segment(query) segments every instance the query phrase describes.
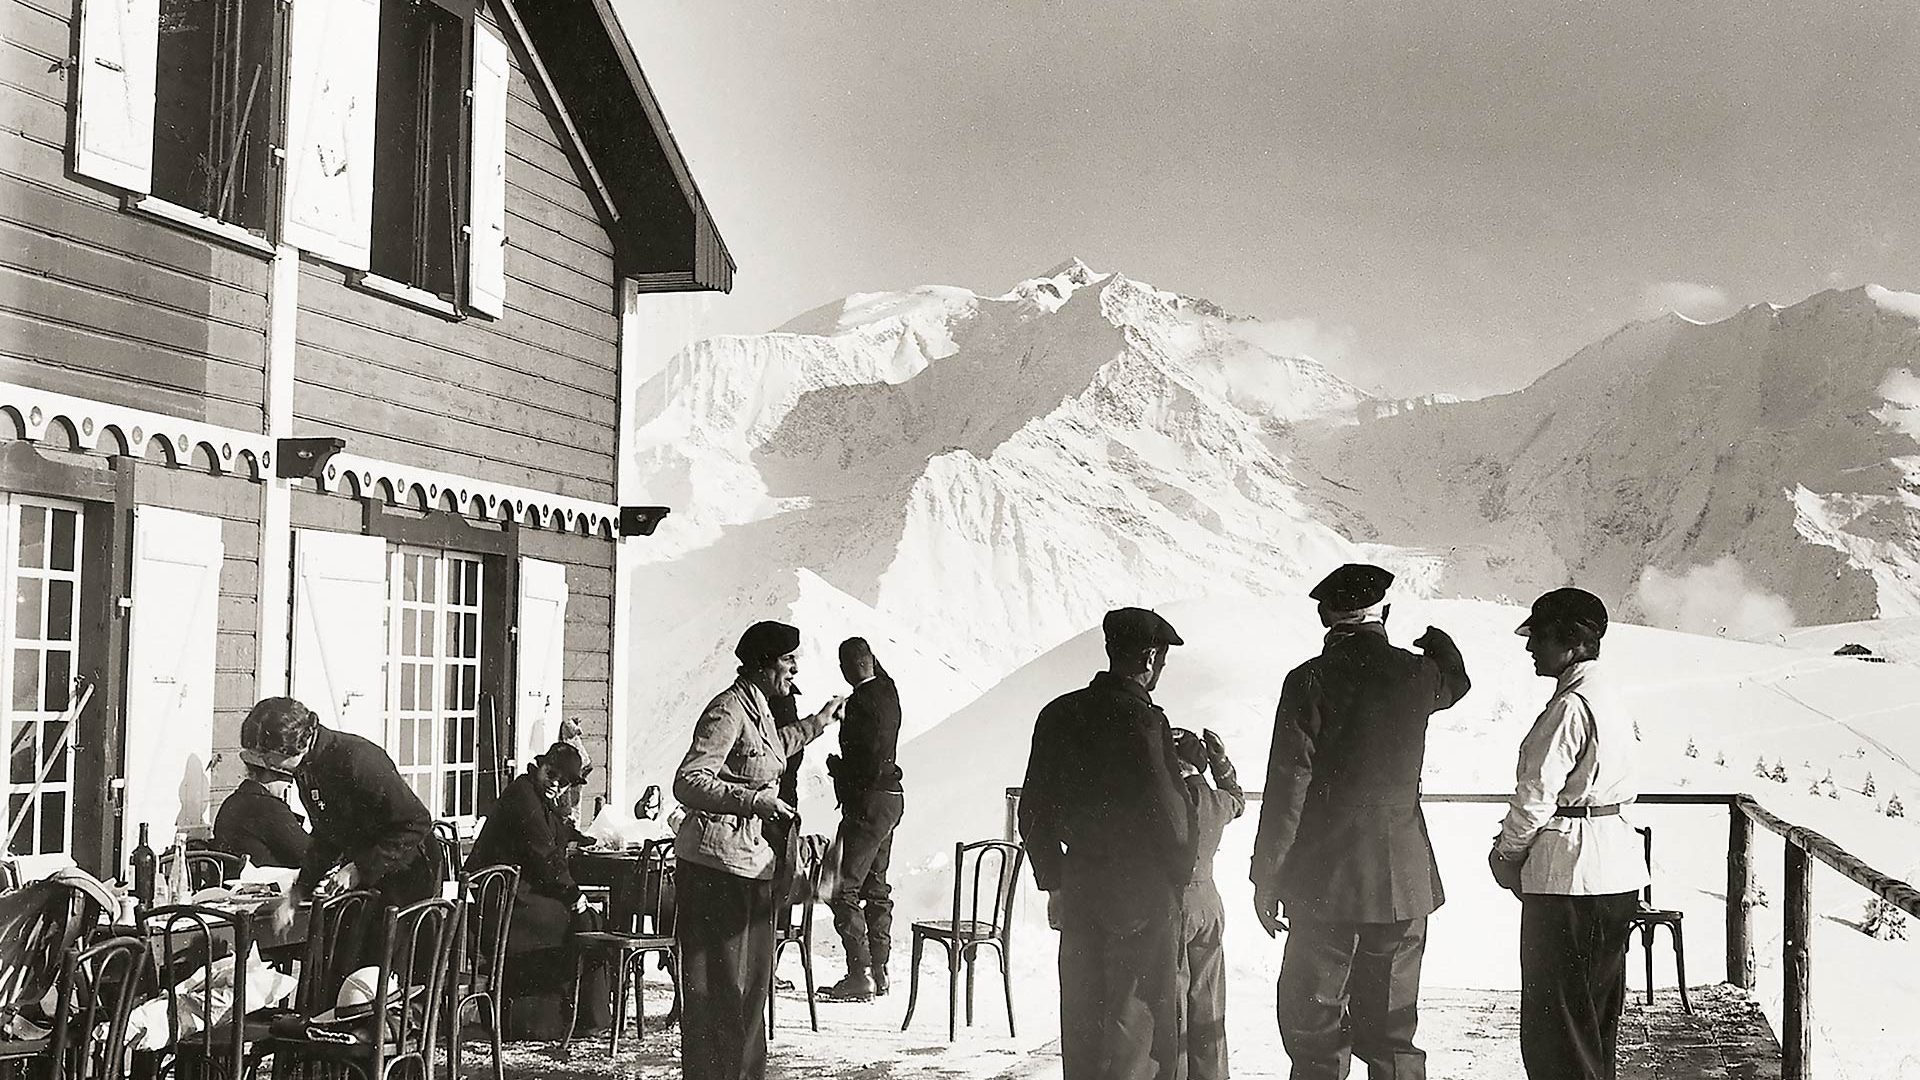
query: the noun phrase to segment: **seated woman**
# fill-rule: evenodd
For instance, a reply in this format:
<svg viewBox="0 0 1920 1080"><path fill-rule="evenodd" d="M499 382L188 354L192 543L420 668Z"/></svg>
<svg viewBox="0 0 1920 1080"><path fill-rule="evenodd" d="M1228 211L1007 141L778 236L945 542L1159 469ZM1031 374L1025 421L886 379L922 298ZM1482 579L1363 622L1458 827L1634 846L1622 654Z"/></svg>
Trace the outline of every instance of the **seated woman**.
<svg viewBox="0 0 1920 1080"><path fill-rule="evenodd" d="M503 1030L507 1038L558 1039L565 1036L572 1007L576 956L571 935L601 928L600 916L589 908L568 867L569 845L587 843L563 809L564 795L583 785L590 770L574 745L557 741L521 775L505 786L465 862L468 873L496 863L517 866L521 873L509 923L503 991L507 1002ZM581 992L580 1032L607 1026L611 996L604 970L589 966Z"/></svg>
<svg viewBox="0 0 1920 1080"><path fill-rule="evenodd" d="M278 772L247 762L245 780L222 801L213 826L213 846L218 850L250 858L255 866L299 868L304 862L311 840L303 820L286 801L295 779L290 773Z"/></svg>

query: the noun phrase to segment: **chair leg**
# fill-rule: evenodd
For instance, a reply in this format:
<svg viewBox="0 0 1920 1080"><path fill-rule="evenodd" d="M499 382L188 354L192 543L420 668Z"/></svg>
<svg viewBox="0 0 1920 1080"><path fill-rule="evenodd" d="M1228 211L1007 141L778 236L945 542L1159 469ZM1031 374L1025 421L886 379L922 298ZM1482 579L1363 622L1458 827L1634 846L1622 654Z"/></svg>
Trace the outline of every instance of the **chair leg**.
<svg viewBox="0 0 1920 1080"><path fill-rule="evenodd" d="M636 953L629 959L623 959L623 963L630 965L632 971L631 982L635 1004L636 1039L644 1039L645 1002L644 995L644 975L645 953Z"/></svg>
<svg viewBox="0 0 1920 1080"><path fill-rule="evenodd" d="M616 984L613 1001L614 1009L610 1034L609 1055L617 1058L619 1037L624 1026L627 991L627 981L628 969L624 954L616 965Z"/></svg>
<svg viewBox="0 0 1920 1080"><path fill-rule="evenodd" d="M1002 975L1010 1037L1017 1037L1014 1011L1012 1003L1012 990L1010 968L1010 962L1004 946L996 948Z"/></svg>
<svg viewBox="0 0 1920 1080"><path fill-rule="evenodd" d="M1645 1002L1650 1007L1654 1002L1654 958L1653 954L1655 927L1649 923L1643 927L1642 940L1646 980L1645 987Z"/></svg>
<svg viewBox="0 0 1920 1080"><path fill-rule="evenodd" d="M784 942L775 941L771 980L767 992L767 1001L766 1024L769 1041L774 1038L774 1033L777 992L774 984L778 981L778 964L783 948Z"/></svg>
<svg viewBox="0 0 1920 1080"><path fill-rule="evenodd" d="M921 963L925 938L917 932L912 938L909 999L901 1030L906 1031L909 1027L916 1003Z"/></svg>
<svg viewBox="0 0 1920 1080"><path fill-rule="evenodd" d="M572 996L572 1005L567 1032L563 1039L563 1053L570 1051L571 1041L575 1034L581 1006L580 997L582 991L585 961L584 953L576 956L576 972Z"/></svg>
<svg viewBox="0 0 1920 1080"><path fill-rule="evenodd" d="M949 1043L957 1037L957 1027L959 980L959 970L961 955L957 941L942 941L942 945L946 949L948 961L949 1035Z"/></svg>
<svg viewBox="0 0 1920 1080"><path fill-rule="evenodd" d="M977 945L967 945L963 955L966 971L966 1026L972 1027L974 1023L975 981L975 970L977 958Z"/></svg>
<svg viewBox="0 0 1920 1080"><path fill-rule="evenodd" d="M815 984L811 960L810 940L803 938L798 941L806 990L810 1025L812 1031L818 1032L817 1007L815 999Z"/></svg>
<svg viewBox="0 0 1920 1080"><path fill-rule="evenodd" d="M446 1027L448 1046L449 1076L451 1080L461 1080L461 1015L463 1010L460 1004L460 996L457 989L451 992L453 1001Z"/></svg>
<svg viewBox="0 0 1920 1080"><path fill-rule="evenodd" d="M1684 944L1683 929L1681 924L1677 922L1671 925L1671 934L1675 951L1677 979L1684 1012L1689 1016L1693 1013L1690 1002L1685 971Z"/></svg>

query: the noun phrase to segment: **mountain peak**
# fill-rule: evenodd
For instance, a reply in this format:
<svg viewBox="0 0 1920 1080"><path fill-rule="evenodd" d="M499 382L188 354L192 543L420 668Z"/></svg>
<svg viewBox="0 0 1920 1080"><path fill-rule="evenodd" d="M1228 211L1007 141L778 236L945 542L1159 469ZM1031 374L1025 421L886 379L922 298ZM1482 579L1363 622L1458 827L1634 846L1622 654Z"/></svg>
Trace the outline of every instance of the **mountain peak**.
<svg viewBox="0 0 1920 1080"><path fill-rule="evenodd" d="M1086 263L1077 257L1070 257L1063 262L1035 276L1042 279L1065 277L1073 285L1079 286L1088 285L1102 275L1090 268Z"/></svg>

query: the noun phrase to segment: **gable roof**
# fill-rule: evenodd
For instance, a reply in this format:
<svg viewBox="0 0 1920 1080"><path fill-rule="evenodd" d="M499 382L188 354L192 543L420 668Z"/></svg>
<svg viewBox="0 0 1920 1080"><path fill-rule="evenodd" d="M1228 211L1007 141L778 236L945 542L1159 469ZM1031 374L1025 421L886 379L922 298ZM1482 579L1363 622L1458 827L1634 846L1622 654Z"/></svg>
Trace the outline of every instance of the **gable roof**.
<svg viewBox="0 0 1920 1080"><path fill-rule="evenodd" d="M569 153L614 242L617 273L637 280L642 291L730 290L736 268L609 0L491 0L502 27L509 32L524 70L567 137Z"/></svg>

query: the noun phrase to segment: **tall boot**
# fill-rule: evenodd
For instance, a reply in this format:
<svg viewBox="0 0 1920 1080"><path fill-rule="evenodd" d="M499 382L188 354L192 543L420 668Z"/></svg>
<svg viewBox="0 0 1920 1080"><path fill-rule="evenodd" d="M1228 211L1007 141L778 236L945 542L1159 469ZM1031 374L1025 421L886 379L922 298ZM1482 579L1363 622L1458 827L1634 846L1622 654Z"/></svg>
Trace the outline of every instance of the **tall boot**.
<svg viewBox="0 0 1920 1080"><path fill-rule="evenodd" d="M823 1000L841 1002L869 1002L875 995L876 987L866 967L850 963L848 974L841 980L817 991L817 996Z"/></svg>

